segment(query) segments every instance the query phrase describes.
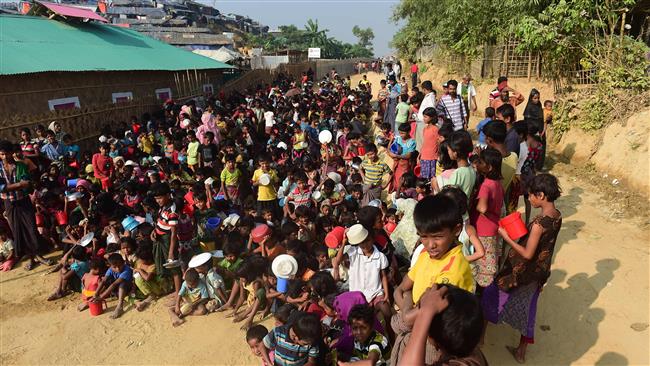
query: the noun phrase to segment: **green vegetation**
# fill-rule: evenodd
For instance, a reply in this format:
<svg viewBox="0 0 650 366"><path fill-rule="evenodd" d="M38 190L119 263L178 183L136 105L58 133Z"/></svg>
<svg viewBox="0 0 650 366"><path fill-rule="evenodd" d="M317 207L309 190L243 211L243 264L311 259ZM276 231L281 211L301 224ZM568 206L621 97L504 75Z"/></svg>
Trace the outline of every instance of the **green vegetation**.
<svg viewBox="0 0 650 366"><path fill-rule="evenodd" d="M281 33L277 35L267 34L259 36L249 36L246 42L249 46L256 47L260 47L272 52L289 49L292 50L306 50L311 47L321 48L321 57L326 58L342 58L365 57L373 57L372 41L374 40L374 33L371 28L364 29L355 25L352 30L353 34L358 38L357 44L344 43L328 35L329 30L320 28L317 20L309 19L303 29L300 29L294 25L279 26Z"/></svg>

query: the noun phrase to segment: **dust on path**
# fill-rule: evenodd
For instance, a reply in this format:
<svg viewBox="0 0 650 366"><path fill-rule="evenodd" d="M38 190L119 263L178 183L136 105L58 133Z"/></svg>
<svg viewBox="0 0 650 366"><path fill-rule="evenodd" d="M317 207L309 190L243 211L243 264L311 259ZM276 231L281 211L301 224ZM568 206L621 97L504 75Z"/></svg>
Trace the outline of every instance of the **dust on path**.
<svg viewBox="0 0 650 366"><path fill-rule="evenodd" d="M650 364L648 323L649 283L648 212L633 212L624 216L612 215L610 192L603 194L573 168L557 162L550 171L559 177L564 193L557 203L564 220L557 244L550 278L540 297L536 333L536 344L529 347L527 365L610 365L645 365ZM91 318L88 313L79 314L75 308L79 297L70 297L53 302L44 301L55 285L56 275L42 276L45 269L40 267L29 273L20 268L7 273L0 273L0 358L3 364L145 364L254 365L260 363L250 353L241 330L222 314L190 318L187 323L175 329L171 326L163 300L141 313L129 309L119 320L110 320L107 314ZM516 364L503 346L518 344L519 334L506 325L489 325L484 352L492 365ZM272 325L272 320L265 320L267 327ZM109 301L109 310L116 304Z"/></svg>

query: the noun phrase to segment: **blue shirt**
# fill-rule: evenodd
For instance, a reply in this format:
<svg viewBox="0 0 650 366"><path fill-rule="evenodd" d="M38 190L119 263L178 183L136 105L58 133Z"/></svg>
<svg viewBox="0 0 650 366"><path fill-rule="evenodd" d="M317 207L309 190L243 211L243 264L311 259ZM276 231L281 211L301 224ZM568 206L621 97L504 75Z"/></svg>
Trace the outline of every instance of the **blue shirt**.
<svg viewBox="0 0 650 366"><path fill-rule="evenodd" d="M55 145L48 143L44 145L41 149L41 152L46 155L48 159L53 161L59 159L63 153L63 145L57 142L56 145Z"/></svg>
<svg viewBox="0 0 650 366"><path fill-rule="evenodd" d="M405 142L400 135L395 138L395 143L397 143L401 148L401 154L402 156L415 151L416 149L416 141L413 139L409 139Z"/></svg>
<svg viewBox="0 0 650 366"><path fill-rule="evenodd" d="M133 272L131 267L127 265L124 265L121 272L114 272L111 267L106 271L105 276L110 279L114 281L120 278L124 281L127 282L131 282L133 279Z"/></svg>
<svg viewBox="0 0 650 366"><path fill-rule="evenodd" d="M487 143L485 141L485 135L483 131L484 126L493 120L489 117L482 120L477 124L476 129L479 134L479 143L483 144Z"/></svg>
<svg viewBox="0 0 650 366"><path fill-rule="evenodd" d="M80 147L77 145L64 145L63 148L63 154L66 156L71 158L75 160L78 160L80 151Z"/></svg>
<svg viewBox="0 0 650 366"><path fill-rule="evenodd" d="M84 274L89 272L89 267L88 262L84 261L74 261L70 266L70 270L76 273L74 274L80 278L82 278Z"/></svg>

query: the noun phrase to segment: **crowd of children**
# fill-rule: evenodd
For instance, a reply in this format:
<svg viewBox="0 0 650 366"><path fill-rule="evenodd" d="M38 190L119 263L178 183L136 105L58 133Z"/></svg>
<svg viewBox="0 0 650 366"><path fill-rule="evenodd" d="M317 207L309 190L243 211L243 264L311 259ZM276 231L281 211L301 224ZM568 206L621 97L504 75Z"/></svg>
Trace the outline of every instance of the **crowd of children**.
<svg viewBox="0 0 650 366"><path fill-rule="evenodd" d="M7 219L0 228L0 259L5 272L25 256L28 270L39 263L54 265L40 255L57 247L65 253L50 272L59 274L50 301L81 291L80 311L111 296L118 298L113 319L132 308L140 312L165 295L172 326L180 326L188 317L223 312L246 331L246 341L263 365L372 365L389 364L487 365L479 347L487 321L509 323L522 333L520 345L512 350L516 360L524 362L526 345L532 343L537 297L550 273L550 261L562 217L553 204L561 193L556 177L541 173L546 127L552 118L533 89L523 121L516 121L508 97L507 80L498 84L505 95L497 109L487 108L475 143L467 130L456 128L440 105L418 110L425 97L416 87L399 86L394 77L381 85L379 105L374 106L366 77L356 88L333 72L315 87L300 85L282 74L273 85L181 104L168 99L160 113L134 118L127 124L104 127L95 153L80 150L59 123L22 130L19 143L0 142L0 187ZM542 210L528 225L529 234L514 241L498 221L516 209L521 195L525 197L527 224L533 207ZM272 315L276 326L269 330L256 322ZM396 93L400 104L391 110L384 100ZM416 144L416 124L423 123L421 147ZM430 82L424 81L424 90L432 89ZM287 90L301 90L287 97Z"/></svg>

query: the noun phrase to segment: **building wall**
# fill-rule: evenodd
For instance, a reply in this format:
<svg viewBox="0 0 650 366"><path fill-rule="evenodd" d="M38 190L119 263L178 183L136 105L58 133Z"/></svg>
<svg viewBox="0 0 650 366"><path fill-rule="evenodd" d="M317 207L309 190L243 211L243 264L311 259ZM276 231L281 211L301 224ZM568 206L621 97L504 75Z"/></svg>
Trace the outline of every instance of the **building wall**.
<svg viewBox="0 0 650 366"><path fill-rule="evenodd" d="M187 72L148 71L144 72L52 72L32 74L8 75L0 77L0 108L3 112L0 116L0 137L17 141L21 127L34 127L38 124L46 125L53 120L60 121L65 131L70 132L77 141L97 136L100 127L107 123L126 121L133 115L139 116L143 113L159 109L163 101L156 97L156 89L170 88L172 99L180 99L203 95L203 84L211 84L214 92L222 82L222 70L188 71ZM79 108L51 111L49 102L57 99L78 97ZM113 93L128 93L133 94L130 101L113 102Z"/></svg>

